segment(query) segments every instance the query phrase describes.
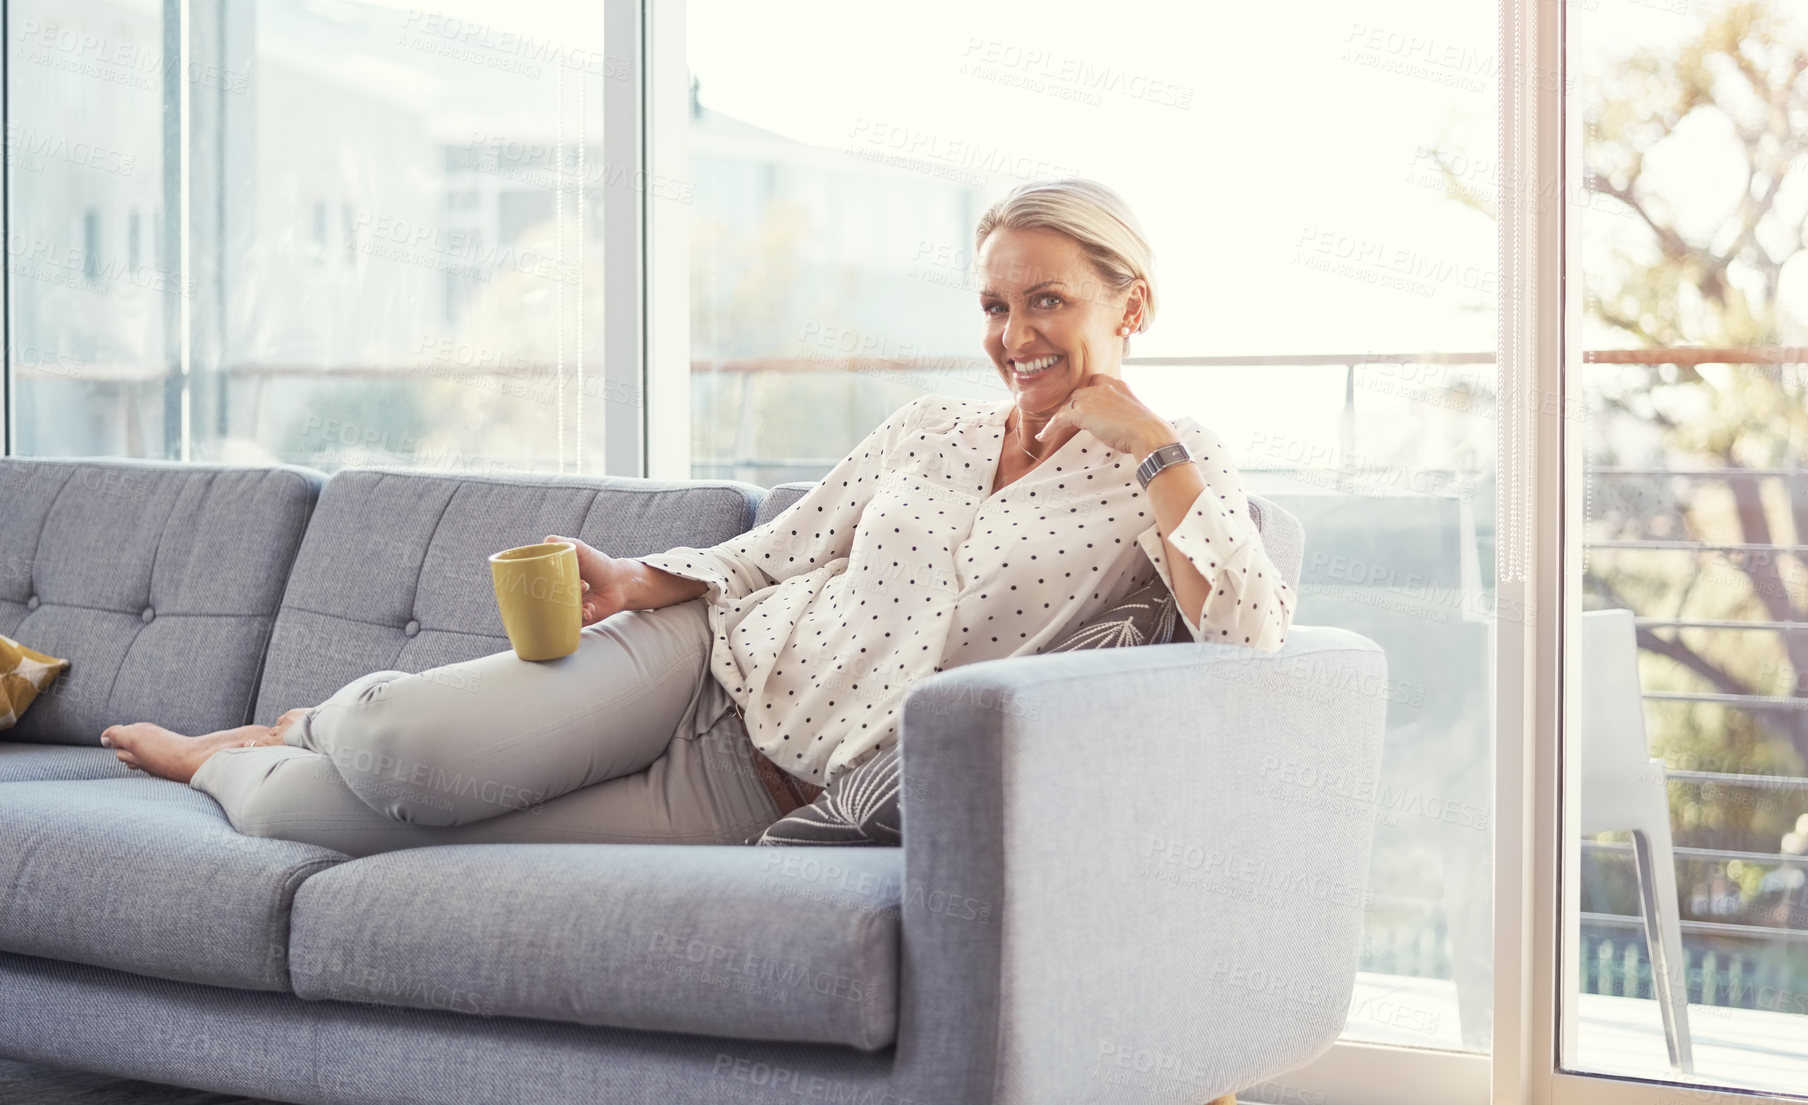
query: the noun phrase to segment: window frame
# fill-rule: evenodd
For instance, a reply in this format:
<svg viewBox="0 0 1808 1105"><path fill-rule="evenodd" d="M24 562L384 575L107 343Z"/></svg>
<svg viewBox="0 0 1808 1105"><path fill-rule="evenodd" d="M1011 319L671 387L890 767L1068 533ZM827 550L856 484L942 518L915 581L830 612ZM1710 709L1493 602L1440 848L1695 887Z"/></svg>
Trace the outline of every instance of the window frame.
<svg viewBox="0 0 1808 1105"><path fill-rule="evenodd" d="M12 385L11 277L10 212L11 157L0 156L0 242L6 243L7 264L0 264L0 457L13 457L16 437ZM10 69L11 45L9 5L0 0L0 134L7 133L4 125L10 121Z"/></svg>
<svg viewBox="0 0 1808 1105"><path fill-rule="evenodd" d="M1652 1105L1654 1094L1715 1105L1802 1105L1807 1096L1564 1069L1564 1055L1574 1055L1580 988L1572 984L1580 956L1579 923L1570 924L1565 905L1580 909L1581 834L1566 828L1580 823L1579 787L1564 782L1581 778L1574 743L1566 737L1577 730L1578 697L1565 692L1586 682L1574 641L1582 620L1582 531L1585 519L1585 439L1570 416L1569 367L1583 365L1584 286L1568 279L1570 167L1583 165L1582 127L1569 125L1566 5L1563 0L1526 0L1535 13L1515 26L1512 38L1529 64L1513 70L1549 75L1554 79L1518 82L1531 104L1517 127L1517 162L1502 161L1502 180L1536 180L1538 197L1558 197L1559 202L1538 204L1535 219L1519 229L1533 245L1520 288L1531 297L1536 356L1530 368L1531 397L1538 397L1536 453L1525 461L1533 486L1538 531L1535 609L1559 611L1559 618L1538 620L1528 641L1535 699L1526 758L1531 770L1516 806L1528 829L1528 860L1517 887L1517 910L1532 968L1522 1013L1531 1030L1517 1060L1527 1073L1518 1084L1496 1067L1496 1100L1517 1084L1523 1087L1520 1098L1538 1105ZM1503 72L1509 47L1507 11L1513 0L1502 0ZM1504 919L1499 896L1509 888L1497 884L1496 933ZM1502 268L1509 264L1503 231ZM1502 276L1502 295L1515 285Z"/></svg>

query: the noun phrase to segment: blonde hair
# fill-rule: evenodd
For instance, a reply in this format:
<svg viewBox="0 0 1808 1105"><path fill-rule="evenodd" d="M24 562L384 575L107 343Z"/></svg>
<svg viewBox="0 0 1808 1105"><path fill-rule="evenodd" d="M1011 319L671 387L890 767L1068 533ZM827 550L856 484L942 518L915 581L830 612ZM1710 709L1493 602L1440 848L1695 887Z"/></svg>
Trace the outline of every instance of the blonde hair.
<svg viewBox="0 0 1808 1105"><path fill-rule="evenodd" d="M1076 240L1110 289L1126 292L1139 277L1148 288L1135 332L1147 331L1155 316L1157 303L1154 274L1154 252L1137 218L1119 194L1101 183L1080 177L1025 183L991 205L980 218L975 233L975 256L993 230L1043 228L1058 231Z"/></svg>

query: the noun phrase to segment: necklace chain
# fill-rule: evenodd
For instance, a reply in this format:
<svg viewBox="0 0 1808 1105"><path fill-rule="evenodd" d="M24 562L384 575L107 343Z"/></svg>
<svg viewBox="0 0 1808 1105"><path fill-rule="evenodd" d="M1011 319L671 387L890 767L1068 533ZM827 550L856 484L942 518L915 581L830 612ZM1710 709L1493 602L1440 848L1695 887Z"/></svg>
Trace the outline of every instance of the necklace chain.
<svg viewBox="0 0 1808 1105"><path fill-rule="evenodd" d="M1020 409L1018 415L1017 429L1020 449L1034 461L1040 462L1040 458L1023 444L1023 423Z"/></svg>

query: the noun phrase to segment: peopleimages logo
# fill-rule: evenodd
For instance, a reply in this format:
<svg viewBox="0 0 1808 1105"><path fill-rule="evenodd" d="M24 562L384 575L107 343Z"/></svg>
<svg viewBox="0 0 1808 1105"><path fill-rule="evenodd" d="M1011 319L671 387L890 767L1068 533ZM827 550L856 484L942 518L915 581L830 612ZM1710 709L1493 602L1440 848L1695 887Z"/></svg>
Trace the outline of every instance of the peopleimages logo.
<svg viewBox="0 0 1808 1105"><path fill-rule="evenodd" d="M1035 47L1026 48L1000 40L969 37L959 74L1011 84L1094 105L1102 103L1102 94L1109 93L1183 110L1190 107L1195 89L1114 66Z"/></svg>
<svg viewBox="0 0 1808 1105"><path fill-rule="evenodd" d="M522 250L503 244L485 244L477 232L444 228L360 209L355 219L358 248L363 252L487 281L497 271L507 270L573 285L580 281L581 273L576 263L566 263L550 253Z"/></svg>
<svg viewBox="0 0 1808 1105"><path fill-rule="evenodd" d="M1220 1074L1213 1068L1177 1054L1135 1044L1127 1041L1100 1038L1093 1060L1094 1076L1122 1086L1148 1088L1164 1083L1192 1086L1217 1088Z"/></svg>
<svg viewBox="0 0 1808 1105"><path fill-rule="evenodd" d="M1472 92L1485 92L1497 74L1496 56L1492 53L1455 43L1441 42L1432 37L1354 23L1345 38L1341 60Z"/></svg>
<svg viewBox="0 0 1808 1105"><path fill-rule="evenodd" d="M19 23L15 36L17 57L32 63L149 92L162 92L165 78L177 73L190 84L242 95L249 88L250 70L234 70L194 60L184 62L180 54L165 52L160 40L154 45L26 19Z"/></svg>
<svg viewBox="0 0 1808 1105"><path fill-rule="evenodd" d="M1296 864L1274 865L1252 856L1234 856L1219 849L1151 834L1140 850L1146 874L1171 881L1198 881L1209 889L1215 879L1229 880L1223 886L1228 891L1233 883L1243 884L1253 893L1240 895L1277 905L1307 898L1330 905L1351 908L1366 908L1373 897L1360 886L1298 870Z"/></svg>
<svg viewBox="0 0 1808 1105"><path fill-rule="evenodd" d="M1266 1002L1321 1007L1330 1010L1335 1004L1331 991L1324 983L1219 960L1209 973L1212 981L1234 993L1241 992Z"/></svg>
<svg viewBox="0 0 1808 1105"><path fill-rule="evenodd" d="M847 1105L931 1105L922 1100L892 1093L881 1087L859 1085L804 1072L784 1066L718 1052L712 1074L713 1078L733 1081L792 1096L802 1101L843 1103ZM768 1095L762 1095L762 1100L772 1100Z"/></svg>
<svg viewBox="0 0 1808 1105"><path fill-rule="evenodd" d="M10 234L7 238L8 268L14 276L104 295L128 286L193 299L198 289L198 279L182 280L178 274L148 265L132 266L120 260L107 258L49 239Z"/></svg>
<svg viewBox="0 0 1808 1105"><path fill-rule="evenodd" d="M1259 774L1273 785L1282 785L1312 795L1315 800L1331 800L1375 808L1377 818L1384 824L1397 825L1401 817L1421 817L1468 829L1485 830L1489 824L1489 810L1457 798L1397 787L1371 779L1353 779L1342 771L1322 769L1313 764L1271 756L1264 759ZM1284 792L1276 791L1272 796L1280 798Z"/></svg>
<svg viewBox="0 0 1808 1105"><path fill-rule="evenodd" d="M542 39L516 31L499 29L495 25L412 8L406 15L402 45L423 49L437 43L448 56L523 75L540 76L539 64L543 63L609 79L627 79L633 69L626 58L619 58L579 46ZM485 52L501 57L482 58Z"/></svg>
<svg viewBox="0 0 1808 1105"><path fill-rule="evenodd" d="M1457 258L1429 254L1409 246L1396 246L1380 240L1363 238L1329 229L1306 226L1302 228L1293 244L1296 264L1317 255L1329 261L1345 262L1359 270L1372 270L1418 283L1404 290L1431 289L1418 294L1433 295L1438 284L1492 296L1497 289L1497 274L1493 271Z"/></svg>
<svg viewBox="0 0 1808 1105"><path fill-rule="evenodd" d="M579 144L575 142L563 147L555 143L525 141L508 136L473 130L465 148L470 157L465 169L547 188L557 188L574 195L592 186L636 191L657 198L690 204L695 192L695 182L628 166L602 158L579 165Z"/></svg>
<svg viewBox="0 0 1808 1105"><path fill-rule="evenodd" d="M35 172L44 160L61 161L105 173L127 176L132 175L136 166L136 156L96 143L43 134L17 124L8 123L5 129L6 152L9 164L19 163Z"/></svg>
<svg viewBox="0 0 1808 1105"><path fill-rule="evenodd" d="M880 990L868 980L817 969L806 963L759 954L692 937L665 932L654 932L648 952L663 959L671 959L726 978L731 975L771 984L774 993L807 990L857 1003L874 1004L879 1000Z"/></svg>
<svg viewBox="0 0 1808 1105"><path fill-rule="evenodd" d="M849 135L854 142L877 149L891 151L904 157L942 163L984 173L995 173L1024 178L1056 177L1076 175L1069 167L1018 152L941 134L859 117Z"/></svg>

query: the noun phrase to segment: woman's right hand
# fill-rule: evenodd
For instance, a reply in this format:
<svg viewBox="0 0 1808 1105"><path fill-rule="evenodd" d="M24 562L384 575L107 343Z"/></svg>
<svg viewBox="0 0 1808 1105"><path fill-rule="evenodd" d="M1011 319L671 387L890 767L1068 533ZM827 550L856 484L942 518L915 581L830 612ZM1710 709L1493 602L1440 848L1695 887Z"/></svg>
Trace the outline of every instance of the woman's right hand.
<svg viewBox="0 0 1808 1105"><path fill-rule="evenodd" d="M618 562L590 546L581 539L548 534L544 542L570 542L575 546L583 595L582 600L582 625L587 627L626 608L623 584L623 573Z"/></svg>

